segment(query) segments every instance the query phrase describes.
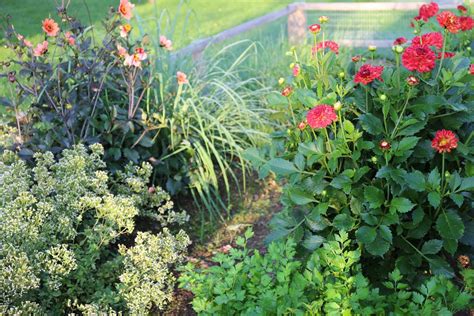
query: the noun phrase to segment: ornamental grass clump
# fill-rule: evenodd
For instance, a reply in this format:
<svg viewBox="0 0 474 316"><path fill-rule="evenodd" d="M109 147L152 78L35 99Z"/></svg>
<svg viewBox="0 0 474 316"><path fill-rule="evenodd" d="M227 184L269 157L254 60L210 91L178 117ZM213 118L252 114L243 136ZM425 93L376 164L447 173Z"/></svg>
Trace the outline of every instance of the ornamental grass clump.
<svg viewBox="0 0 474 316"><path fill-rule="evenodd" d="M0 314L39 314L92 313L126 311L135 314L142 314L155 309L162 309L171 299L174 283L174 277L171 269L182 260L190 240L183 230L175 231L175 227L188 219L185 213L173 211L173 205L167 193L160 188L150 189L148 185L152 170L151 165L129 166L125 171L113 176L105 170L103 146L96 144L87 149L83 144L63 151L60 159L56 162L51 152L34 154L35 166L31 168L13 152L5 151L0 158L0 274ZM153 224L156 234L136 230L136 222L139 218Z"/></svg>
<svg viewBox="0 0 474 316"><path fill-rule="evenodd" d="M439 13L437 4L424 4L413 24L417 35L412 39L396 39L393 49L393 59L377 60L376 47L369 47L365 55L351 57L343 52L319 50L325 36L325 25L310 28L309 35L314 38L312 55L305 63L295 50L290 56L301 66L297 77L288 73L283 92L268 97L271 105L287 114L281 124L284 130L273 133L273 148L267 151L249 150L246 154L259 168L261 177L272 172L287 181L281 198L285 209L272 220L273 229L268 240L292 237L303 252L312 252L328 240L333 240L336 232L344 230L361 249L361 268L370 280L379 280L397 268L409 282L420 282L433 275L443 275L461 284L470 266L458 264L457 257L473 255L474 153L474 77L472 73L472 28L463 31L456 21L459 17L447 11ZM440 23L426 23L431 19Z"/></svg>

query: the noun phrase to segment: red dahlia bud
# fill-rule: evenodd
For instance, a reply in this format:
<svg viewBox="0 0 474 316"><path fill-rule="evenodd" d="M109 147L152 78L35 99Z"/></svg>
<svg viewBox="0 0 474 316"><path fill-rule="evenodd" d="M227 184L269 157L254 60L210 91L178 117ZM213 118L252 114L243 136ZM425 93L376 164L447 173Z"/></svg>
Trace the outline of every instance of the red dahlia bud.
<svg viewBox="0 0 474 316"><path fill-rule="evenodd" d="M148 192L151 194L155 193L156 190L154 186L152 186L148 188Z"/></svg>
<svg viewBox="0 0 474 316"><path fill-rule="evenodd" d="M308 28L311 33L316 34L320 32L321 28L319 24L313 24L308 27L310 28Z"/></svg>
<svg viewBox="0 0 474 316"><path fill-rule="evenodd" d="M458 261L463 268L468 268L470 265L470 260L468 256L464 255L460 255L458 258Z"/></svg>
<svg viewBox="0 0 474 316"><path fill-rule="evenodd" d="M406 80L408 85L413 86L415 86L419 84L419 79L414 76L408 76Z"/></svg>
<svg viewBox="0 0 474 316"><path fill-rule="evenodd" d="M284 88L281 93L282 95L282 96L286 97L290 96L292 92L292 88L289 86L288 86Z"/></svg>
<svg viewBox="0 0 474 316"><path fill-rule="evenodd" d="M384 140L382 140L379 144L380 149L383 150L389 150L391 147L390 143L388 141Z"/></svg>
<svg viewBox="0 0 474 316"><path fill-rule="evenodd" d="M8 78L9 82L14 83L16 80L15 72L11 71L13 72L9 72L8 74Z"/></svg>
<svg viewBox="0 0 474 316"><path fill-rule="evenodd" d="M306 127L306 122L302 121L304 122L300 122L298 125L298 127L300 130L304 130Z"/></svg>
<svg viewBox="0 0 474 316"><path fill-rule="evenodd" d="M352 58L352 62L354 62L355 63L360 61L361 60L361 56L359 55L354 56Z"/></svg>

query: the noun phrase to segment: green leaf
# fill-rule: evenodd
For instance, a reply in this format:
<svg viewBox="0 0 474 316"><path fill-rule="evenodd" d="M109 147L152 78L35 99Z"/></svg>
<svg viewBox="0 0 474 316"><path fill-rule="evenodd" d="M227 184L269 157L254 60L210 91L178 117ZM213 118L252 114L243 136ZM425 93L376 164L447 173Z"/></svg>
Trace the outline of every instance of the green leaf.
<svg viewBox="0 0 474 316"><path fill-rule="evenodd" d="M369 114L364 114L359 116L359 120L364 130L373 135L378 135L384 132L382 121L379 118L372 114L368 113Z"/></svg>
<svg viewBox="0 0 474 316"><path fill-rule="evenodd" d="M297 187L293 187L288 190L288 193L291 200L292 201L296 204L299 205L305 205L316 201L314 198L313 194L304 191Z"/></svg>
<svg viewBox="0 0 474 316"><path fill-rule="evenodd" d="M374 241L377 235L377 233L374 227L365 226L361 226L356 232L355 234L358 241L365 244L370 243Z"/></svg>
<svg viewBox="0 0 474 316"><path fill-rule="evenodd" d="M463 178L460 187L458 190L459 192L466 191L470 191L474 190L474 177Z"/></svg>
<svg viewBox="0 0 474 316"><path fill-rule="evenodd" d="M298 170L293 163L284 159L280 158L272 158L268 163L269 166L272 171L278 175L285 176L293 174L299 172Z"/></svg>
<svg viewBox="0 0 474 316"><path fill-rule="evenodd" d="M428 183L433 190L435 190L439 188L440 186L441 176L437 168L435 168L429 173L428 178Z"/></svg>
<svg viewBox="0 0 474 316"><path fill-rule="evenodd" d="M318 248L322 245L325 240L322 236L316 235L309 235L304 239L303 244L303 246L307 249L312 251Z"/></svg>
<svg viewBox="0 0 474 316"><path fill-rule="evenodd" d="M393 199L392 200L390 206L390 212L393 213L397 212L402 213L406 213L413 209L414 205L409 199L401 197L397 197Z"/></svg>
<svg viewBox="0 0 474 316"><path fill-rule="evenodd" d="M419 138L419 137L412 136L410 137L406 137L401 140L396 147L394 151L394 155L397 156L402 156L408 151L414 148L418 142Z"/></svg>
<svg viewBox="0 0 474 316"><path fill-rule="evenodd" d="M459 207L461 207L464 201L464 196L460 194L451 193L449 196L454 203Z"/></svg>
<svg viewBox="0 0 474 316"><path fill-rule="evenodd" d="M378 208L383 204L385 199L384 192L381 190L373 186L369 186L364 188L364 195L365 199L369 202L371 208Z"/></svg>
<svg viewBox="0 0 474 316"><path fill-rule="evenodd" d="M366 244L365 247L369 253L370 253L375 256L383 256L390 248L390 246L391 242L387 241L382 235L380 231L378 231L375 240L370 243Z"/></svg>
<svg viewBox="0 0 474 316"><path fill-rule="evenodd" d="M430 268L433 273L434 274L439 275L443 275L449 278L450 278L454 277L454 273L450 265L444 260L438 257L431 259L429 261Z"/></svg>
<svg viewBox="0 0 474 316"><path fill-rule="evenodd" d="M427 255L430 254L437 254L441 249L443 245L443 241L441 240L434 239L432 240L426 241L423 245L421 250L422 252L423 253Z"/></svg>
<svg viewBox="0 0 474 316"><path fill-rule="evenodd" d="M385 225L380 225L378 230L378 234L385 240L390 243L392 243L392 233L389 227Z"/></svg>
<svg viewBox="0 0 474 316"><path fill-rule="evenodd" d="M242 154L243 157L254 165L256 166L260 166L261 164L265 163L265 159L263 158L262 157L260 151L256 148L247 148Z"/></svg>
<svg viewBox="0 0 474 316"><path fill-rule="evenodd" d="M333 223L334 227L335 227L339 230L350 231L352 228L354 224L354 221L349 215L345 214L339 214L334 218Z"/></svg>
<svg viewBox="0 0 474 316"><path fill-rule="evenodd" d="M346 194L350 193L351 189L351 184L352 184L351 180L348 176L341 174L337 176L331 181L330 185L337 189L342 189Z"/></svg>
<svg viewBox="0 0 474 316"><path fill-rule="evenodd" d="M460 216L453 211L443 211L438 217L436 221L436 228L440 235L444 239L450 239L459 240L463 236L464 232L464 225Z"/></svg>
<svg viewBox="0 0 474 316"><path fill-rule="evenodd" d="M440 193L438 192L430 192L428 195L428 200L431 206L434 206L432 207L436 208L440 205L441 199Z"/></svg>
<svg viewBox="0 0 474 316"><path fill-rule="evenodd" d="M407 185L412 189L418 192L422 192L425 191L426 187L426 182L425 177L423 173L417 170L409 174L408 172L405 176L405 177Z"/></svg>
<svg viewBox="0 0 474 316"><path fill-rule="evenodd" d="M123 148L123 153L126 158L134 162L134 163L138 163L139 158L140 158L139 154L136 150L128 149L130 148L125 148L124 150Z"/></svg>

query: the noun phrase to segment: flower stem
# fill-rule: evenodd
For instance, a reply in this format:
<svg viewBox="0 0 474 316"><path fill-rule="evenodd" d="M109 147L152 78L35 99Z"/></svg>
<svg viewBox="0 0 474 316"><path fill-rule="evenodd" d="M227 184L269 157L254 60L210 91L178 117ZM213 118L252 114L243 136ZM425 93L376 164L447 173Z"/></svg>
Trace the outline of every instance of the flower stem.
<svg viewBox="0 0 474 316"><path fill-rule="evenodd" d="M403 118L408 102L410 98L411 90L411 88L408 90L407 97L406 101L403 107L399 117L397 121L393 131L391 135L391 139L393 139L395 137L398 126L401 121L402 117Z"/></svg>
<svg viewBox="0 0 474 316"><path fill-rule="evenodd" d="M435 82L437 80L440 74L444 59L444 58L446 47L447 36L446 31L445 31L443 35L443 44L442 49L441 58L437 74L435 78Z"/></svg>
<svg viewBox="0 0 474 316"><path fill-rule="evenodd" d="M368 86L366 86L365 88L366 92L365 90L366 94L366 113L370 112L369 111L368 98Z"/></svg>

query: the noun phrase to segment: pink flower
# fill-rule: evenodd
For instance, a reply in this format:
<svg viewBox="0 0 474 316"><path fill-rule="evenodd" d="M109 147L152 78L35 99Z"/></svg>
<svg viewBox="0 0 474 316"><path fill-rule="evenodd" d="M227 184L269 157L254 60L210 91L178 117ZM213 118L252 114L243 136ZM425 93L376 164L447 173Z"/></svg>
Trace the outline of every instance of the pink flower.
<svg viewBox="0 0 474 316"><path fill-rule="evenodd" d="M172 41L166 38L165 36L161 35L160 38L160 47L165 48L167 50L172 50Z"/></svg>
<svg viewBox="0 0 474 316"><path fill-rule="evenodd" d="M293 72L293 76L296 77L300 74L301 69L299 65L297 64L295 64L292 71Z"/></svg>
<svg viewBox="0 0 474 316"><path fill-rule="evenodd" d="M449 58L451 58L455 56L455 53L453 52L445 52L444 55L443 59L444 57L444 59ZM443 55L442 54L440 51L437 55L436 59L441 59Z"/></svg>
<svg viewBox="0 0 474 316"><path fill-rule="evenodd" d="M411 71L417 71L421 73L428 72L432 70L435 66L435 62L436 56L434 52L426 45L412 45L405 50L402 56L402 63L404 67Z"/></svg>
<svg viewBox="0 0 474 316"><path fill-rule="evenodd" d="M187 78L187 75L184 73L180 71L178 71L176 75L178 84L182 85L183 84L187 84L189 82Z"/></svg>
<svg viewBox="0 0 474 316"><path fill-rule="evenodd" d="M308 27L310 28L308 28L311 33L316 34L320 32L321 28L322 27L318 24L313 24Z"/></svg>
<svg viewBox="0 0 474 316"><path fill-rule="evenodd" d="M373 66L369 64L364 64L359 70L356 74L354 80L355 83L361 83L365 85L367 85L377 79L381 81L383 81L381 77L382 73L383 73L384 67L382 66Z"/></svg>
<svg viewBox="0 0 474 316"><path fill-rule="evenodd" d="M43 42L38 44L37 46L33 51L33 55L37 57L43 56L43 55L47 53L48 49L48 43L47 41L43 41Z"/></svg>
<svg viewBox="0 0 474 316"><path fill-rule="evenodd" d="M439 32L432 32L424 34L420 37L420 36L413 38L412 43L414 45L422 45L433 46L439 49L442 49L443 43L443 35Z"/></svg>
<svg viewBox="0 0 474 316"><path fill-rule="evenodd" d="M424 4L420 7L419 12L418 19L421 19L426 22L430 18L436 15L439 10L439 7L437 3L433 2L432 2L428 4Z"/></svg>
<svg viewBox="0 0 474 316"><path fill-rule="evenodd" d="M469 73L472 75L474 75L474 64L471 64L469 68Z"/></svg>
<svg viewBox="0 0 474 316"><path fill-rule="evenodd" d="M32 43L24 38L24 36L20 34L17 35L18 40L26 46L28 47L32 47Z"/></svg>
<svg viewBox="0 0 474 316"><path fill-rule="evenodd" d="M127 55L127 50L119 44L117 44L117 52L119 56L119 57L123 57Z"/></svg>
<svg viewBox="0 0 474 316"><path fill-rule="evenodd" d="M451 12L449 11L443 11L437 16L437 20L441 27L445 28L446 29L451 33L457 33L461 28L461 26L459 18Z"/></svg>
<svg viewBox="0 0 474 316"><path fill-rule="evenodd" d="M336 54L340 53L339 52L339 47L337 43L333 41L328 40L323 42L318 42L316 45L312 50L313 54L322 49L328 48Z"/></svg>
<svg viewBox="0 0 474 316"><path fill-rule="evenodd" d="M135 53L141 61L145 60L147 58L147 54L143 48L139 47L135 49Z"/></svg>
<svg viewBox="0 0 474 316"><path fill-rule="evenodd" d="M127 23L127 24L122 25L119 27L120 31L120 36L124 38L128 37L129 33L130 32L132 28L130 24Z"/></svg>
<svg viewBox="0 0 474 316"><path fill-rule="evenodd" d="M45 33L49 36L53 37L57 36L58 33L60 29L59 28L58 24L52 19L46 18L48 19L43 20L42 24L42 28Z"/></svg>
<svg viewBox="0 0 474 316"><path fill-rule="evenodd" d="M466 31L470 30L474 28L474 19L471 17L465 16L461 16L463 17L459 17L460 27L460 28L462 31Z"/></svg>
<svg viewBox="0 0 474 316"><path fill-rule="evenodd" d="M131 19L133 15L132 12L133 7L134 9L134 4L130 3L129 0L120 0L120 2L118 10L121 16L126 19L129 20Z"/></svg>
<svg viewBox="0 0 474 316"><path fill-rule="evenodd" d="M130 55L128 54L125 55L124 65L127 66L131 67L132 66L139 68L141 67L141 60L138 54L132 54Z"/></svg>
<svg viewBox="0 0 474 316"><path fill-rule="evenodd" d="M333 107L325 104L321 104L316 106L307 113L307 119L308 125L312 128L324 128L331 124L333 121L337 120L337 116L335 111Z"/></svg>
<svg viewBox="0 0 474 316"><path fill-rule="evenodd" d="M72 32L66 32L65 35L66 40L68 43L68 44L72 46L75 45L75 37L70 33Z"/></svg>

